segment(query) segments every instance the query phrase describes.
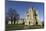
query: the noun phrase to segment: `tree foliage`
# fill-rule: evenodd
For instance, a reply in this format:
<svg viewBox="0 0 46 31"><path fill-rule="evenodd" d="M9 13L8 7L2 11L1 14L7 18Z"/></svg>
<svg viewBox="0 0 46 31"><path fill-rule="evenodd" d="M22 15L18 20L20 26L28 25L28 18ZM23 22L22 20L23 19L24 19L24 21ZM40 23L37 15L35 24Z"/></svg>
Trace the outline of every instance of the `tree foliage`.
<svg viewBox="0 0 46 31"><path fill-rule="evenodd" d="M19 15L15 9L10 8L8 11L7 15L9 16L6 17L6 21L10 21L8 20L13 21L14 21L15 24L15 21L19 19Z"/></svg>

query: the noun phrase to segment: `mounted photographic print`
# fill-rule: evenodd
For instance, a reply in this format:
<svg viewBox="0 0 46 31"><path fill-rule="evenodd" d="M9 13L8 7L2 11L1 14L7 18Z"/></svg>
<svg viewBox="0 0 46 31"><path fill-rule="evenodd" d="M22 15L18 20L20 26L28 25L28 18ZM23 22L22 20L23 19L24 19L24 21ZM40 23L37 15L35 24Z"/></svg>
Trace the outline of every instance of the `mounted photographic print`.
<svg viewBox="0 0 46 31"><path fill-rule="evenodd" d="M22 30L35 29L44 29L44 3L42 2L34 2L22 1L18 1L6 0L5 3L5 31L14 30Z"/></svg>

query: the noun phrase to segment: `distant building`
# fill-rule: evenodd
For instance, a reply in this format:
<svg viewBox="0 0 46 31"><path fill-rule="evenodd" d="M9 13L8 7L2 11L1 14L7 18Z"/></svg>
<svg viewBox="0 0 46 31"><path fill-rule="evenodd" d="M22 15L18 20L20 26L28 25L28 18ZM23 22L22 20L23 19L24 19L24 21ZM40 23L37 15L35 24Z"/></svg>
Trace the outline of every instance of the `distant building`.
<svg viewBox="0 0 46 31"><path fill-rule="evenodd" d="M8 24L11 24L11 21L8 21Z"/></svg>
<svg viewBox="0 0 46 31"><path fill-rule="evenodd" d="M34 8L30 8L26 13L27 14L25 20L25 25L37 25L35 24L39 25L43 25L42 24L39 19L38 14L38 13Z"/></svg>
<svg viewBox="0 0 46 31"><path fill-rule="evenodd" d="M23 20L21 19L19 19L18 24L22 24L23 22Z"/></svg>

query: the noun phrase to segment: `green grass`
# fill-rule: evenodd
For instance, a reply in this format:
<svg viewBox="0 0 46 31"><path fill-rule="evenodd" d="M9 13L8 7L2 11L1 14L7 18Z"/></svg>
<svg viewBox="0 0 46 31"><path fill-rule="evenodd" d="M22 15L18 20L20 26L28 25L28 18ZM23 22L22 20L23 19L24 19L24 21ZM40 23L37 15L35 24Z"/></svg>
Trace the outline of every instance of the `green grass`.
<svg viewBox="0 0 46 31"><path fill-rule="evenodd" d="M7 23L6 28L6 30L18 30L29 29L39 29L44 27L38 26L40 25L36 26L26 26L22 24L10 24L8 25ZM26 28L25 29L25 27L26 27Z"/></svg>
<svg viewBox="0 0 46 31"><path fill-rule="evenodd" d="M24 25L19 25L15 24L17 25L11 24L13 25L6 25L6 29L9 30L14 30L23 29Z"/></svg>

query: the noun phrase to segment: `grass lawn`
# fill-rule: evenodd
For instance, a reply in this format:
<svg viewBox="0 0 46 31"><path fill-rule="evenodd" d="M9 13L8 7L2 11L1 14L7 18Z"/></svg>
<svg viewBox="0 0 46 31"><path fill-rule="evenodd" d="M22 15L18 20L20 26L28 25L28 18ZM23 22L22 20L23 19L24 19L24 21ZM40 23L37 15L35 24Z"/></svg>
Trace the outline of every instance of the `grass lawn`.
<svg viewBox="0 0 46 31"><path fill-rule="evenodd" d="M7 24L6 26L6 30L19 30L30 29L39 29L44 27L38 26L27 26L20 24Z"/></svg>
<svg viewBox="0 0 46 31"><path fill-rule="evenodd" d="M9 30L14 30L23 29L24 25L19 25L15 24L9 25L11 24L7 25L6 24L6 29Z"/></svg>

